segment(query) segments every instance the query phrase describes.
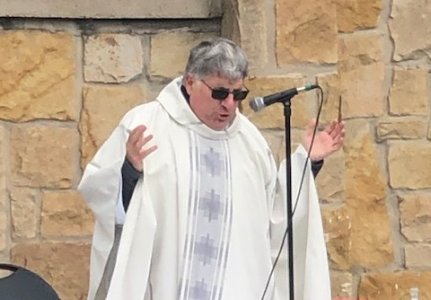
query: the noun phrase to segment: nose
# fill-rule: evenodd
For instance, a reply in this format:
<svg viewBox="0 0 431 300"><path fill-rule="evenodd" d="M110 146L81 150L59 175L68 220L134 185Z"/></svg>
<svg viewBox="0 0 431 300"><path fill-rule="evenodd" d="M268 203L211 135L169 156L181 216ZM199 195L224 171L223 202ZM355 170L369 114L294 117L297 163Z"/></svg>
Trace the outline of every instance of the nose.
<svg viewBox="0 0 431 300"><path fill-rule="evenodd" d="M232 93L230 93L226 99L225 99L221 102L222 106L226 107L227 108L233 105L235 105L236 101L235 102L234 97Z"/></svg>

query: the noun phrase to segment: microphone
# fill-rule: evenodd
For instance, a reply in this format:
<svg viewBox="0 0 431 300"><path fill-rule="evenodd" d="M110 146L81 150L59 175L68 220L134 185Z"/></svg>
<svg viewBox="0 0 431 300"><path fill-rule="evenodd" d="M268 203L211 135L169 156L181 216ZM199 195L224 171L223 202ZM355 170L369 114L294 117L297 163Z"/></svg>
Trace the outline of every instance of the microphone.
<svg viewBox="0 0 431 300"><path fill-rule="evenodd" d="M318 85L307 85L302 87L289 89L284 91L273 94L263 97L256 97L248 103L253 111L257 112L268 106L269 106L275 103L283 101L285 98L289 98L294 96L301 92L309 91L315 89L319 87Z"/></svg>

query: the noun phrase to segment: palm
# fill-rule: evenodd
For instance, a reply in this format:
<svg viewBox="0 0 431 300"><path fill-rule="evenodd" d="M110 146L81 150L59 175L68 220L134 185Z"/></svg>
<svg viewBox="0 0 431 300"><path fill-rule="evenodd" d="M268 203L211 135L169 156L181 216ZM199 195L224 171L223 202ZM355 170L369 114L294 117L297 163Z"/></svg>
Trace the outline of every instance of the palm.
<svg viewBox="0 0 431 300"><path fill-rule="evenodd" d="M310 154L310 160L315 161L322 160L334 152L340 149L343 144L345 131L343 122L339 122L333 121L322 131L316 133L315 137ZM312 140L314 128L316 124L315 120L311 120L307 127L306 131L303 137L303 145L307 151L309 151Z"/></svg>

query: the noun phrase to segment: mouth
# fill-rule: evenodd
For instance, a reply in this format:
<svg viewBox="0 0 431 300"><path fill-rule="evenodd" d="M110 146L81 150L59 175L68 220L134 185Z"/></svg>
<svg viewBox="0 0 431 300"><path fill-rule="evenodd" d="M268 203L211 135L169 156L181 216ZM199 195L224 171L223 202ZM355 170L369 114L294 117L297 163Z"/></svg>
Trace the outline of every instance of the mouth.
<svg viewBox="0 0 431 300"><path fill-rule="evenodd" d="M221 118L222 117L228 117L231 115L229 114L230 113L224 112L219 114Z"/></svg>
<svg viewBox="0 0 431 300"><path fill-rule="evenodd" d="M229 118L231 116L229 114L221 113L223 114L219 114L219 118L222 120L225 120Z"/></svg>

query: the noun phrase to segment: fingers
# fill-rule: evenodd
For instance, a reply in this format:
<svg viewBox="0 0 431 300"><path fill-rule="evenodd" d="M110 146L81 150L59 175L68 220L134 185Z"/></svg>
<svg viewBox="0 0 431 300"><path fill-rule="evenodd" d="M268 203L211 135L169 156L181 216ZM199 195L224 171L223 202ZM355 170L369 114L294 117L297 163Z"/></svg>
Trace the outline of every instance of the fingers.
<svg viewBox="0 0 431 300"><path fill-rule="evenodd" d="M128 140L132 144L133 144L137 143L138 139L139 141L143 135L143 134L147 128L146 127L145 125L139 125L130 132Z"/></svg>
<svg viewBox="0 0 431 300"><path fill-rule="evenodd" d="M345 134L344 123L343 121L339 122L335 120L334 120L326 127L324 131L334 139L335 139L340 136L344 137Z"/></svg>
<svg viewBox="0 0 431 300"><path fill-rule="evenodd" d="M145 150L141 150L140 155L141 159L144 159L145 158L153 152L158 148L157 145L153 145L153 146Z"/></svg>
<svg viewBox="0 0 431 300"><path fill-rule="evenodd" d="M136 146L139 151L139 158L142 159L146 158L146 157L157 149L157 145L154 145L147 149L144 149L145 146L153 139L153 135L151 134L147 136L143 136L139 141Z"/></svg>
<svg viewBox="0 0 431 300"><path fill-rule="evenodd" d="M153 137L153 135L151 134L147 136L144 134L147 129L148 128L144 125L140 125L131 131L127 142L128 145L131 146L140 152L142 147L146 145Z"/></svg>
<svg viewBox="0 0 431 300"><path fill-rule="evenodd" d="M333 121L323 130L333 139L335 139L338 133L337 132L337 123L334 121Z"/></svg>
<svg viewBox="0 0 431 300"><path fill-rule="evenodd" d="M342 146L344 142L344 138L341 137L339 138L335 141L333 142L332 146L335 150L339 150Z"/></svg>
<svg viewBox="0 0 431 300"><path fill-rule="evenodd" d="M331 136L333 139L333 147L337 150L341 148L344 142L345 132L345 125L343 121L341 122L336 122L336 125L333 131L332 133L331 131Z"/></svg>
<svg viewBox="0 0 431 300"><path fill-rule="evenodd" d="M153 135L151 134L147 136L143 135L141 135L138 139L135 144L137 150L141 151L144 146L150 141L153 139Z"/></svg>
<svg viewBox="0 0 431 300"><path fill-rule="evenodd" d="M344 138L345 136L345 124L342 120L342 122L337 122L337 124L335 130L337 134L335 135L338 137Z"/></svg>
<svg viewBox="0 0 431 300"><path fill-rule="evenodd" d="M153 134L145 135L147 128L145 125L140 125L130 131L128 139L126 143L126 154L128 159L137 170L142 171L142 160L145 158L157 149L157 146L155 145L145 148L148 144L153 138Z"/></svg>

